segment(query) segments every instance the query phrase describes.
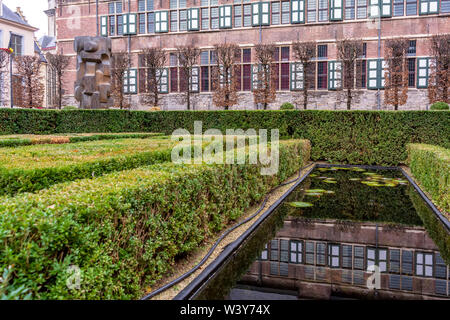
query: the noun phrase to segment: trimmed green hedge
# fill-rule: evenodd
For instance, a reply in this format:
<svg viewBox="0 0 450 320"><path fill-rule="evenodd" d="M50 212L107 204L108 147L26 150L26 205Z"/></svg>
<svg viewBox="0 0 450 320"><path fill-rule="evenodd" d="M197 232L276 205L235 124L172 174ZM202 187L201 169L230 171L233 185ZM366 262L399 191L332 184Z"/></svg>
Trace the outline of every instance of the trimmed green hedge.
<svg viewBox="0 0 450 320"><path fill-rule="evenodd" d="M87 179L58 185L34 194L21 194L15 197L4 198L0 205L0 242L3 248L0 252L0 271L13 265L13 275L8 285L11 288L27 287L35 299L132 299L141 297L146 289L168 272L176 259L190 252L213 233L219 231L230 221L240 217L245 210L259 201L272 188L295 173L308 160L310 147L308 141L288 141L280 143L280 167L277 176L264 176L260 174L261 165L185 165L163 164L127 171L117 172L91 180ZM81 268L80 290L69 290L65 283L72 274L65 272L71 264Z"/></svg>
<svg viewBox="0 0 450 320"><path fill-rule="evenodd" d="M140 139L157 138L161 138L162 134L152 133L124 133L122 134L100 134L94 135L72 136L39 136L36 138L14 138L0 139L0 148L5 147L15 147L32 145L41 144L59 144L72 143L92 141L109 140L122 139Z"/></svg>
<svg viewBox="0 0 450 320"><path fill-rule="evenodd" d="M440 208L450 214L450 150L443 148L430 145L420 144L408 144L408 164L414 177L418 180L421 186L431 195L432 199Z"/></svg>
<svg viewBox="0 0 450 320"><path fill-rule="evenodd" d="M11 195L21 192L33 192L47 188L53 184L80 179L96 177L112 172L132 169L137 167L171 161L171 150L174 143L170 140L135 140L131 139L112 142L102 142L80 143L67 145L40 145L0 150L0 195Z"/></svg>
<svg viewBox="0 0 450 320"><path fill-rule="evenodd" d="M170 111L153 112L112 110L74 110L60 111L38 110L18 110L2 109L0 113L0 133L6 134L21 133L103 132L162 132L170 135L175 129L184 128L193 132L194 121L203 121L203 131L213 127L222 130L240 128L245 129L278 128L282 138L301 138L310 140L312 144L312 159L341 163L364 164L397 165L407 160L406 145L410 143L426 143L450 148L450 113L446 111L325 111L302 110L280 111Z"/></svg>

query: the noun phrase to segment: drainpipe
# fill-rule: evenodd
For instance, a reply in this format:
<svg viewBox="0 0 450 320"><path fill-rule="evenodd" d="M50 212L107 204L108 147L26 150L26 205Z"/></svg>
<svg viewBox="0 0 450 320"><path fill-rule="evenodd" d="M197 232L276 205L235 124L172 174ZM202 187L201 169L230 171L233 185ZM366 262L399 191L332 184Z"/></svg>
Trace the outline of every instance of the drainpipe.
<svg viewBox="0 0 450 320"><path fill-rule="evenodd" d="M378 58L380 62L381 54L381 10L380 8L379 14L377 27L378 31ZM380 88L378 88L377 93L377 106L378 110L381 110L381 92Z"/></svg>
<svg viewBox="0 0 450 320"><path fill-rule="evenodd" d="M11 108L14 108L14 102L13 85L13 54L16 54L14 53L10 53L9 57L10 67L10 100ZM10 30L10 39L9 43L11 44L11 41L12 33Z"/></svg>
<svg viewBox="0 0 450 320"><path fill-rule="evenodd" d="M96 0L96 28L97 38L99 35L99 4L98 0Z"/></svg>

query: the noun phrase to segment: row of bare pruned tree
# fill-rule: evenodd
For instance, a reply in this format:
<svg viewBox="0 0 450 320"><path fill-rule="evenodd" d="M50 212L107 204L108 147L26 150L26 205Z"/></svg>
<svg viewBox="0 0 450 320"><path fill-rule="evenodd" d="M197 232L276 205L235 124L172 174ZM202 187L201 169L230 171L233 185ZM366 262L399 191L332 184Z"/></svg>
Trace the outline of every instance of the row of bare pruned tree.
<svg viewBox="0 0 450 320"><path fill-rule="evenodd" d="M40 56L36 55L30 56L26 55L22 56L13 56L4 51L0 51L0 71L2 80L9 78L9 59L14 59L14 66L12 80L12 87L14 100L13 102L15 106L25 108L42 107L45 89L44 78L44 72L47 72L42 68L43 64ZM62 107L62 100L63 76L70 62L70 58L61 54L55 54L47 53L46 58L49 67L54 71L55 77L56 95L54 103L60 108ZM3 80L0 88L3 100L6 98L6 93L9 92L9 87L7 82ZM5 105L5 100L1 102Z"/></svg>
<svg viewBox="0 0 450 320"><path fill-rule="evenodd" d="M238 103L239 80L240 48L232 42L214 45L215 65L211 67L211 89L213 93L213 102L216 107L227 110ZM407 102L409 81L408 60L409 39L401 38L385 40L384 67L384 84L385 104L393 105L396 110ZM257 44L254 49L253 69L251 82L254 103L265 110L276 99L279 77L274 66L277 47L272 44ZM16 56L15 61L15 75L12 80L16 106L24 107L42 106L44 88L40 57L36 56ZM167 73L162 72L167 66L167 52L160 48L146 48L139 53L140 65L140 92L143 103L156 107L160 106L162 97L161 86L169 86ZM450 73L450 34L432 36L429 41L429 47L431 59L428 81L428 97L430 103L441 101L449 103ZM356 62L363 57L363 41L358 39L345 39L337 42L337 59L340 63L339 78L340 86L335 90L341 90L345 97L347 109L351 109L356 89ZM201 50L193 45L178 46L176 54L180 71L180 97L189 110L193 109L194 99L200 88L194 89L193 76L199 77L198 69ZM303 83L297 94L298 98L293 98L307 110L311 90L315 81L315 66L317 54L317 42L294 42L292 46L294 58L303 70ZM112 74L112 94L117 107L124 108L131 106L124 88L125 76L131 65L130 55L126 52L113 53ZM47 53L46 60L55 77L52 90L56 93L55 106L61 109L63 95L64 75L70 63L70 58L62 54ZM0 71L3 75L8 72L7 67L10 58L6 52L0 50ZM166 83L162 83L165 77Z"/></svg>

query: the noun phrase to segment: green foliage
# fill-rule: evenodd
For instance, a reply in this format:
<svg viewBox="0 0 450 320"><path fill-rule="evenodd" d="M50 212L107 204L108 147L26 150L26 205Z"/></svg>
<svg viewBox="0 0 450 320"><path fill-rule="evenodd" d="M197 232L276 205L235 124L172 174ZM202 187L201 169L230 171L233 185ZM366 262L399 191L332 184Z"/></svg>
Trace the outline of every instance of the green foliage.
<svg viewBox="0 0 450 320"><path fill-rule="evenodd" d="M411 185L408 189L408 193L413 204L418 214L422 220L428 234L436 245L438 246L440 254L446 263L450 265L450 237L449 232L444 225L438 218L434 213L423 200L419 194Z"/></svg>
<svg viewBox="0 0 450 320"><path fill-rule="evenodd" d="M295 108L293 104L286 102L287 103L283 103L280 108L280 110L294 110Z"/></svg>
<svg viewBox="0 0 450 320"><path fill-rule="evenodd" d="M3 270L3 274L0 277L0 300L27 300L31 299L31 293L27 292L30 291L24 286L15 287L9 283L13 273L13 269L11 265Z"/></svg>
<svg viewBox="0 0 450 320"><path fill-rule="evenodd" d="M124 140L89 142L60 145L40 145L15 148L8 148L0 149L0 195L13 194L20 192L32 192L47 188L54 184L79 179L97 177L111 172L131 169L146 165L171 161L171 147L173 143L169 140L160 140L156 139L146 140L128 139Z"/></svg>
<svg viewBox="0 0 450 320"><path fill-rule="evenodd" d="M408 144L408 164L414 177L418 180L420 184L431 196L433 201L442 210L450 213L450 150L440 147L422 144Z"/></svg>
<svg viewBox="0 0 450 320"><path fill-rule="evenodd" d="M57 144L72 143L90 141L106 140L125 139L130 138L139 139L143 139L156 137L161 138L162 136L161 134L151 133L122 133L118 134L99 134L77 135L68 135L66 134L57 136L53 135L43 136L39 136L27 138L15 137L9 137L5 139L0 139L0 148L5 147L14 147L31 145L40 144Z"/></svg>
<svg viewBox="0 0 450 320"><path fill-rule="evenodd" d="M448 110L450 109L448 104L444 102L437 102L432 105L431 104L430 110Z"/></svg>
<svg viewBox="0 0 450 320"><path fill-rule="evenodd" d="M2 109L0 113L0 133L6 134L23 133L51 134L69 132L161 132L168 134L181 127L193 133L194 121L202 121L204 131L210 128L217 128L223 132L227 129L243 129L278 128L282 138L299 138L311 140L312 145L312 159L341 163L362 164L397 165L404 162L407 158L406 143L427 143L450 148L450 113L446 111L328 111L306 110L266 111L160 111L155 112L112 110L70 110L66 111L34 110L18 110Z"/></svg>
<svg viewBox="0 0 450 320"><path fill-rule="evenodd" d="M192 251L213 233L220 230L231 221L241 216L244 210L257 203L271 188L295 173L308 159L309 142L304 141L288 141L280 143L280 166L277 176L264 176L260 174L261 165L178 165L167 163L127 171L117 172L94 179L86 179L58 185L34 194L29 193L3 198L0 207L0 241L4 249L0 250L0 269L14 264L14 275L5 289L23 287L29 289L34 299L129 299L141 297L145 289L152 285L171 269L176 259ZM69 290L66 285L68 278L67 268L76 264L81 270L82 281L80 289Z"/></svg>

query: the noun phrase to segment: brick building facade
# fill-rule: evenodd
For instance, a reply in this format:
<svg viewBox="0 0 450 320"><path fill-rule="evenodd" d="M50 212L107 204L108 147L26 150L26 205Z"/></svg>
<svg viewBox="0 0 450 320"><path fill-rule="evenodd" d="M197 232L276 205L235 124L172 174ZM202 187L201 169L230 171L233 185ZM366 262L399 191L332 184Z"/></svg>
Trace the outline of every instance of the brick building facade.
<svg viewBox="0 0 450 320"><path fill-rule="evenodd" d="M358 90L353 109L378 109L377 94L380 94L380 109L393 109L383 104L382 73L379 67L384 56L384 43L386 39L405 37L411 41L408 55L409 85L408 102L400 109L425 109L428 105L426 85L428 72L429 42L430 35L450 33L450 0L275 0L134 0L112 1L99 0L98 15L95 0L61 0L56 2L55 19L58 51L74 57L66 75L66 104L76 105L73 96L73 84L76 73L76 62L73 44L74 36L100 34L111 38L113 51L128 51L132 57L128 91L134 109L146 109L140 102L142 83L138 54L144 48L158 45L168 52L166 86L162 87L163 98L162 109L167 110L186 108L180 101L180 72L175 53L178 45L192 44L202 50L194 80L199 93L195 95L195 109L218 109L212 104L211 83L211 67L215 65L213 49L215 44L224 42L235 43L240 47L239 69L237 73L239 89L239 104L232 109L255 109L252 92L252 71L255 60L254 47L257 43L273 43L279 48L276 57L277 99L269 108L276 109L284 102L294 102L300 94L296 89L303 75L296 73L296 62L291 44L296 41L317 41L317 57L315 61L315 81L309 109L346 109L341 91L333 89L330 79L333 63L337 58L336 42L346 38L363 39L365 53L357 63L355 86ZM380 22L373 18L380 10L382 17Z"/></svg>

